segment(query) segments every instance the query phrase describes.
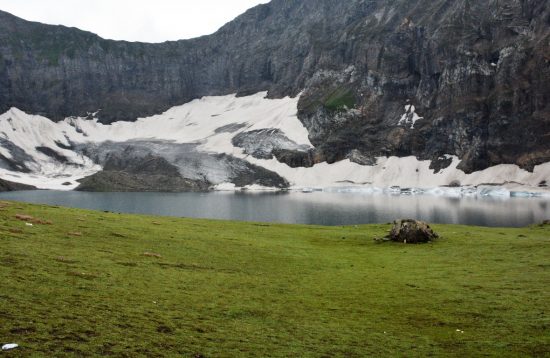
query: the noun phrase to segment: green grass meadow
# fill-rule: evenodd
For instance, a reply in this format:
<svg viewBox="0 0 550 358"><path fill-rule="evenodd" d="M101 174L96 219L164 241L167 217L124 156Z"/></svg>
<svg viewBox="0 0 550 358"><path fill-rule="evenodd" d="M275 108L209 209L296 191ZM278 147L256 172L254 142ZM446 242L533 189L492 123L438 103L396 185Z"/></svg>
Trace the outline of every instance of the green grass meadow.
<svg viewBox="0 0 550 358"><path fill-rule="evenodd" d="M0 343L19 343L19 349L0 353L0 357L75 357L98 356L135 357L471 357L550 357L550 225L516 229L485 228L448 225L432 225L442 238L430 244L416 245L374 242L373 238L385 236L391 225L327 227L235 222L116 214L0 201Z"/></svg>

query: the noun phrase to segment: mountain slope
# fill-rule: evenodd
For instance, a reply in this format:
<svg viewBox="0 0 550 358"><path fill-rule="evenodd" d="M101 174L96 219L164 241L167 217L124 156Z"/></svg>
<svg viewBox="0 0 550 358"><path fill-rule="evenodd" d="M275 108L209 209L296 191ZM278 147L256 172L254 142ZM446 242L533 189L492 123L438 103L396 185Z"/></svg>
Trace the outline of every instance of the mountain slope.
<svg viewBox="0 0 550 358"><path fill-rule="evenodd" d="M308 131L313 150L308 153L286 149L277 153L280 160L292 166L311 166L324 162L333 163L348 159L362 165L374 164L379 157L414 156L421 160L429 160L435 173L451 165L450 155L460 158L458 169L470 173L500 164L514 164L529 171L550 160L550 5L544 0L492 0L481 2L466 0L396 0L305 0L297 1L276 0L251 9L212 35L190 40L153 44L134 43L104 40L92 34L75 29L31 23L0 12L0 113L12 107L57 120L70 116L86 116L93 111L102 123L148 116L205 95L249 94L267 90L270 98L299 95L298 117Z"/></svg>
<svg viewBox="0 0 550 358"><path fill-rule="evenodd" d="M0 133L9 137L10 141L0 138L0 177L48 189L66 190L75 188L82 183L77 189L107 191L114 190L167 191L202 190L209 188L220 190L282 188L300 189L309 188L324 188L328 190L377 191L392 186L420 189L436 194L465 195L514 195L510 191L522 191L521 195L541 195L550 179L550 163L536 166L532 174L514 165L499 165L467 175L458 168L459 158L447 155L443 158L450 165L435 174L430 168L431 161L420 161L413 157L378 157L373 163L359 164L361 154L355 153L354 162L348 159L333 163L308 164L304 168L292 160L300 157L315 159L315 154L306 129L296 116L298 98L266 99L266 92L240 98L234 95L207 97L171 109L163 114L140 119L135 122L118 122L106 125L84 118L69 118L56 123L44 117L30 115L14 108L0 116ZM462 185L467 188L433 188Z"/></svg>
<svg viewBox="0 0 550 358"><path fill-rule="evenodd" d="M0 192L9 191L30 190L36 189L35 187L18 183L14 182L7 181L2 179L0 179Z"/></svg>
<svg viewBox="0 0 550 358"><path fill-rule="evenodd" d="M352 14L356 9L351 3L344 5L335 1L327 2L326 6L319 6L315 1L276 1L270 4L255 7L222 28L213 35L190 40L152 44L104 40L92 34L60 26L51 26L28 22L4 13L0 14L2 56L4 63L3 79L9 89L1 96L2 113L13 106L32 113L38 113L57 120L73 115L83 115L101 108L100 117L104 123L119 120L134 120L138 117L159 113L173 106L202 96L235 93L254 93L269 89L275 97L290 94L295 95L301 90L313 67L304 65L305 59L312 50L311 25L328 19L334 4L340 8L341 17L332 25L335 29L344 29L348 20L346 14ZM43 96L30 96L43 91Z"/></svg>

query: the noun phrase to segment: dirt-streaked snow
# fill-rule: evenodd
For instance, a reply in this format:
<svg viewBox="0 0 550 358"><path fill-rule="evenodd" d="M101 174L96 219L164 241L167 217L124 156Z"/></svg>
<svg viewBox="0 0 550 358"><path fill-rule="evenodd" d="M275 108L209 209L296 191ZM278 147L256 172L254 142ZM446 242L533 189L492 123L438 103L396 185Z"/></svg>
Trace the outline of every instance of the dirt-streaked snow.
<svg viewBox="0 0 550 358"><path fill-rule="evenodd" d="M338 188L347 187L364 188L385 188L393 186L428 189L448 185L455 181L463 185L498 184L511 190L536 192L545 191L538 184L545 180L550 183L550 163L537 166L532 174L514 165L500 165L467 175L457 168L460 160L454 156L450 166L436 174L429 169L430 161L420 161L415 158L380 157L375 166L363 166L347 160L332 164L320 163L311 168L292 168L274 159L267 160L254 158L232 144L232 138L241 133L263 129L278 129L290 140L305 147L311 147L307 131L297 117L297 98L266 99L266 92L239 98L234 95L201 98L180 106L174 107L162 114L139 119L135 122L117 122L110 125L103 125L94 120L71 118L55 123L44 117L27 114L14 107L0 116L0 153L6 160L0 160L0 177L12 181L28 184L47 189L70 190L78 186L76 180L102 170L92 160L71 149L71 145L88 143L99 144L107 141L116 142L158 140L197 144L197 150L210 153L226 153L273 171L286 178L294 189L313 188ZM404 117L398 123L409 125L422 118L415 113L414 106L408 105ZM10 160L17 162L25 158L24 162L31 173L24 173L10 169L6 163ZM66 159L61 161L36 148L47 147ZM236 190L231 182L215 186L216 190ZM248 190L265 190L265 188L249 186Z"/></svg>

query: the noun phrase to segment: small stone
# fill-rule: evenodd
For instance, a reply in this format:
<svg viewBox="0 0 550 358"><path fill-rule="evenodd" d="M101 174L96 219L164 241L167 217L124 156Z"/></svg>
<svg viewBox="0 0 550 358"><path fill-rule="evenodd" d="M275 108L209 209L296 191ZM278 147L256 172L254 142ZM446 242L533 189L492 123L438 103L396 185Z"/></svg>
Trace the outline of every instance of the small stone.
<svg viewBox="0 0 550 358"><path fill-rule="evenodd" d="M6 344L2 346L2 350L5 351L14 349L19 347L19 345L14 343L10 343L12 344Z"/></svg>

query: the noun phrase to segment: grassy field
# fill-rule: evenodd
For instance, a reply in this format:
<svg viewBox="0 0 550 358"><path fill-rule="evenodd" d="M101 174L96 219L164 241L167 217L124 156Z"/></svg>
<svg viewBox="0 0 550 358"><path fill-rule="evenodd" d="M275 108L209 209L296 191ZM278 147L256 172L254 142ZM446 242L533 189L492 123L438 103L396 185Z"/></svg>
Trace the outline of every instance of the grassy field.
<svg viewBox="0 0 550 358"><path fill-rule="evenodd" d="M0 201L0 343L18 343L21 348L0 354L7 357L119 356L250 357L481 356L550 356L550 226L536 226L520 229L497 229L443 225L433 225L442 238L434 243L419 246L374 242L373 237L385 235L390 225L331 227L246 223L115 214Z"/></svg>

